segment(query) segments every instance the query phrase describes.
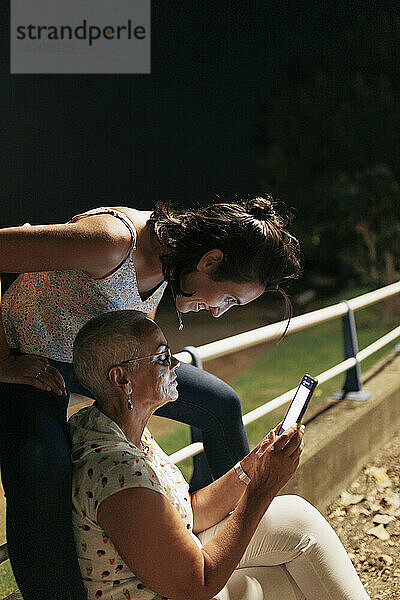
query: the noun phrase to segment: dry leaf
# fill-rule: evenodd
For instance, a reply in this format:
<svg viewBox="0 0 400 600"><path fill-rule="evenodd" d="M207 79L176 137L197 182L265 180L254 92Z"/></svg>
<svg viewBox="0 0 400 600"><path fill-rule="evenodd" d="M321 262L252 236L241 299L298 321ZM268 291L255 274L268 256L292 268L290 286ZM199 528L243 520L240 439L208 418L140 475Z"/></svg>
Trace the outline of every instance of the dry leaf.
<svg viewBox="0 0 400 600"><path fill-rule="evenodd" d="M389 477L388 477L386 469L378 467L373 466L366 469L365 468L365 473L370 476L371 476L375 479L376 483L381 484L387 483L387 481L390 481Z"/></svg>
<svg viewBox="0 0 400 600"><path fill-rule="evenodd" d="M379 524L378 526L372 528L367 531L367 534L376 536L379 539L384 541L389 539L390 537L389 533L386 531L383 524Z"/></svg>
<svg viewBox="0 0 400 600"><path fill-rule="evenodd" d="M377 483L384 481L388 478L386 469L379 467L372 466L370 467L365 469L365 473L368 475L373 476Z"/></svg>
<svg viewBox="0 0 400 600"><path fill-rule="evenodd" d="M386 525L390 522L395 520L395 517L385 514L376 514L373 518L373 522L376 523Z"/></svg>
<svg viewBox="0 0 400 600"><path fill-rule="evenodd" d="M377 488L381 490L384 489L389 488L393 486L393 483L389 478L384 481L379 483L377 483Z"/></svg>
<svg viewBox="0 0 400 600"><path fill-rule="evenodd" d="M358 513L364 515L368 517L370 516L370 512L367 508L361 507L360 507L358 512L360 512Z"/></svg>
<svg viewBox="0 0 400 600"><path fill-rule="evenodd" d="M369 507L371 511L376 513L382 510L382 506L376 503L371 503L370 502Z"/></svg>
<svg viewBox="0 0 400 600"><path fill-rule="evenodd" d="M392 509L395 509L400 508L400 494L392 491L393 490L386 490L383 499L386 504L390 505Z"/></svg>
<svg viewBox="0 0 400 600"><path fill-rule="evenodd" d="M382 555L379 555L378 560L382 561L383 562L388 566L392 565L393 563L392 557L388 555L384 554L380 554Z"/></svg>
<svg viewBox="0 0 400 600"><path fill-rule="evenodd" d="M352 494L348 492L344 491L341 494L341 502L344 506L348 506L352 505L357 504L362 501L365 497L364 495L360 494Z"/></svg>
<svg viewBox="0 0 400 600"><path fill-rule="evenodd" d="M329 515L329 517L342 517L347 513L340 507L338 507L332 511Z"/></svg>

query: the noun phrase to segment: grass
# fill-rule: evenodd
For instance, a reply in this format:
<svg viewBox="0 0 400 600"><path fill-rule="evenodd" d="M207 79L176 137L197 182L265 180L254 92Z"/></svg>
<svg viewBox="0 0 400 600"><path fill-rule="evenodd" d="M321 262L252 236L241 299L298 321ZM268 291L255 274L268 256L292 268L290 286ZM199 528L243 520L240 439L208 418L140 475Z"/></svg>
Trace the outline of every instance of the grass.
<svg viewBox="0 0 400 600"><path fill-rule="evenodd" d="M17 589L17 585L13 576L11 567L9 559L0 565L0 598L5 598L15 590Z"/></svg>
<svg viewBox="0 0 400 600"><path fill-rule="evenodd" d="M229 381L241 397L244 414L261 405L297 385L303 374L307 372L314 376L343 360L341 319L335 320L289 336L280 344L266 347L265 352L255 360L250 367ZM398 323L385 308L385 302L357 311L356 318L359 348L362 349L386 333ZM164 450L169 454L189 444L190 440L189 426L171 422L169 430L156 439ZM251 446L257 443L270 428L276 425L284 412L282 408L249 425L247 431ZM0 565L0 598L4 598L16 588L9 561ZM316 402L320 398L328 396L342 387L344 375L341 375L318 387L314 397ZM389 345L365 360L362 364L363 373L388 352ZM352 289L336 298L332 298L324 304L330 305L344 298L352 298L368 290ZM192 471L191 460L187 460L179 465L186 479L190 479ZM232 360L232 371L235 370L234 354Z"/></svg>

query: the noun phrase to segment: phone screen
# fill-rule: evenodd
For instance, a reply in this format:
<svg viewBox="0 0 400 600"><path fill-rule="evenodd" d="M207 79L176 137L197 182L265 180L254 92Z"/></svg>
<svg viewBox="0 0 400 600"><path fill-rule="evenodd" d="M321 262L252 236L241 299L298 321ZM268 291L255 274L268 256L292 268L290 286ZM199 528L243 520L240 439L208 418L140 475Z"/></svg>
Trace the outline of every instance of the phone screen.
<svg viewBox="0 0 400 600"><path fill-rule="evenodd" d="M304 413L308 403L317 384L316 380L306 374L302 380L289 407L279 432L279 435L291 426L299 422Z"/></svg>

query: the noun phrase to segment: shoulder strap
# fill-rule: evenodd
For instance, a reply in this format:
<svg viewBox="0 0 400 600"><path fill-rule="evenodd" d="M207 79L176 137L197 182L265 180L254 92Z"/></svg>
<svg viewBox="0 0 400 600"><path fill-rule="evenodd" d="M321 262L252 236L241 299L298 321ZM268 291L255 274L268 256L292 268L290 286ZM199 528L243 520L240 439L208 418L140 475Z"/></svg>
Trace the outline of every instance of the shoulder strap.
<svg viewBox="0 0 400 600"><path fill-rule="evenodd" d="M125 214L117 210L106 207L99 207L74 216L69 222L74 222L83 218L94 215L99 214L109 214L115 217L120 219L126 226L129 230L131 235L131 243L130 252L136 249L137 232L133 223Z"/></svg>

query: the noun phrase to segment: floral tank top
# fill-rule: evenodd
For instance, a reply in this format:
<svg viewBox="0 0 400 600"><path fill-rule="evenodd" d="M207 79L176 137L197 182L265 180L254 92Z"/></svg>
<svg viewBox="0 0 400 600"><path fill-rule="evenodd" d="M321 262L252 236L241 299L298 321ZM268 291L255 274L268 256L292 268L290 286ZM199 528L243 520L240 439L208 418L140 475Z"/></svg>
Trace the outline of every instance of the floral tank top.
<svg viewBox="0 0 400 600"><path fill-rule="evenodd" d="M72 221L94 214L110 214L122 220L131 233L132 239L130 251L127 257L117 270L103 279L93 279L83 271L52 271L28 273L21 274L5 293L2 300L1 311L8 346L19 350L23 353L39 355L63 362L72 362L72 351L74 338L81 327L92 318L104 312L131 309L139 310L147 314L153 311L160 301L167 284L165 280L149 298L143 301L139 293L133 257L136 246L136 231L133 223L124 213L111 209L102 207L74 216Z"/></svg>

